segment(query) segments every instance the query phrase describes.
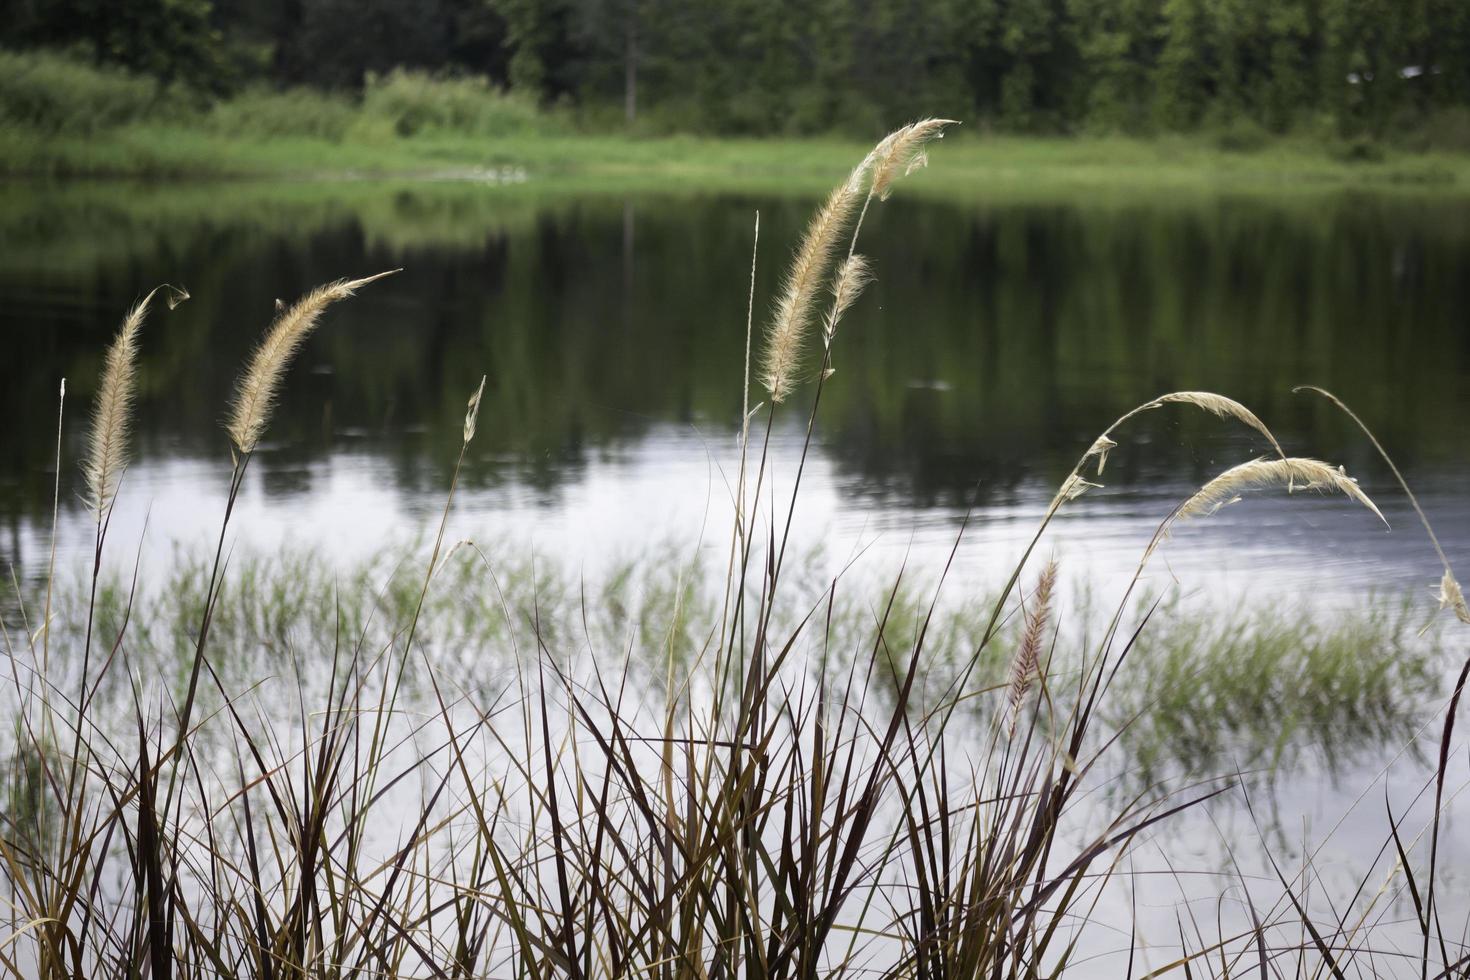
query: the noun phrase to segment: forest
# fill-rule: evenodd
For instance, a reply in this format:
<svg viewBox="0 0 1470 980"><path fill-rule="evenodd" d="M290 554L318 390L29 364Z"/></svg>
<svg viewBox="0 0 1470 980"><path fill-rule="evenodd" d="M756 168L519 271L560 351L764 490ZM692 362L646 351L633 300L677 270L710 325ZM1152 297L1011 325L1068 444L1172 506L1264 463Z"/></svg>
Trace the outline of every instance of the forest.
<svg viewBox="0 0 1470 980"><path fill-rule="evenodd" d="M1470 5L1460 0L853 0L136 0L2 0L0 44L12 50L50 49L157 80L173 97L209 104L244 92L305 87L351 95L397 68L480 78L545 108L570 112L594 128L742 135L839 134L864 137L922 111L997 130L1039 134L1155 133L1244 126L1244 133L1301 132L1322 137L1383 136L1445 126L1469 128L1461 108L1470 102Z"/></svg>

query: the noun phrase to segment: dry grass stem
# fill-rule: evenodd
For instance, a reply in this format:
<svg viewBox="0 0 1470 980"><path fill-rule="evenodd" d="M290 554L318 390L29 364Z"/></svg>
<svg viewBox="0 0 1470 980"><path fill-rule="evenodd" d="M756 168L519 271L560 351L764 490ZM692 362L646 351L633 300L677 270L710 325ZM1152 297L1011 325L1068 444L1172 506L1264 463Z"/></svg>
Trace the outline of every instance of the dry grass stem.
<svg viewBox="0 0 1470 980"><path fill-rule="evenodd" d="M325 309L333 303L351 296L361 287L400 270L391 270L376 275L356 280L341 280L318 287L280 314L251 358L248 366L237 384L226 427L237 449L246 455L254 450L268 425L285 370L301 345L314 329Z"/></svg>
<svg viewBox="0 0 1470 980"><path fill-rule="evenodd" d="M1237 498L1240 491L1275 486L1326 491L1335 490L1360 503L1387 525L1387 521L1374 503L1342 469L1318 460L1297 457L1278 459L1260 459L1241 464L1225 471L1207 483L1181 506L1177 514L1178 519L1207 516Z"/></svg>
<svg viewBox="0 0 1470 980"><path fill-rule="evenodd" d="M151 291L126 314L115 339L106 354L102 377L95 402L87 457L83 467L90 505L100 524L114 496L128 460L127 444L136 387L138 336L152 298L163 290L170 310L188 298L187 292L163 284Z"/></svg>
<svg viewBox="0 0 1470 980"><path fill-rule="evenodd" d="M1099 489L1103 485L1086 480L1074 472L1062 484L1048 507L1047 516L1052 516L1065 503L1075 500L1091 489Z"/></svg>
<svg viewBox="0 0 1470 980"><path fill-rule="evenodd" d="M1053 560L1046 564L1038 581L1031 608L1026 613L1022 640L1012 664L1008 686L1007 738L1014 736L1023 704L1035 678L1039 675L1041 647L1045 637L1057 573L1057 562Z"/></svg>

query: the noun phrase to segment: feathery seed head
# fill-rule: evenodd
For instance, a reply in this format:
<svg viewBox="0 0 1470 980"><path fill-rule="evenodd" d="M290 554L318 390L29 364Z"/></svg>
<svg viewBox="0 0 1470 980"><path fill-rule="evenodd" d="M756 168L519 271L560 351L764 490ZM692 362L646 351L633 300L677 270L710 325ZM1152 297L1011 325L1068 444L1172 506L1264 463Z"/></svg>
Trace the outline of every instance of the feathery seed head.
<svg viewBox="0 0 1470 980"><path fill-rule="evenodd" d="M1021 642L1012 664L1008 688L1008 712L1007 737L1013 737L1025 698L1040 669L1040 652L1045 636L1057 572L1057 562L1053 559L1047 563L1038 581L1031 608L1026 612Z"/></svg>
<svg viewBox="0 0 1470 980"><path fill-rule="evenodd" d="M1448 568L1444 573L1440 583L1438 598L1441 610L1447 608L1452 609L1457 618L1463 623L1470 624L1470 608L1467 603L1460 585Z"/></svg>
<svg viewBox="0 0 1470 980"><path fill-rule="evenodd" d="M871 197L885 198L893 182L900 174L923 164L919 153L927 142L940 136L951 120L926 119L902 128L880 141L831 194L810 221L784 279L783 288L765 337L760 378L775 403L783 402L794 384L807 330L811 322L816 298L827 278L833 256L861 206Z"/></svg>
<svg viewBox="0 0 1470 980"><path fill-rule="evenodd" d="M473 439L476 430L477 418L486 381L486 376L482 376L479 386L474 394L470 397L464 422L463 433L463 442L466 446Z"/></svg>
<svg viewBox="0 0 1470 980"><path fill-rule="evenodd" d="M833 300L823 324L823 347L830 348L838 324L845 313L853 304L872 280L869 264L866 258L858 254L849 255L840 265L831 288Z"/></svg>
<svg viewBox="0 0 1470 980"><path fill-rule="evenodd" d="M1119 444L1106 435L1100 435L1084 456L1084 459L1097 456L1097 475L1102 475L1109 452Z"/></svg>
<svg viewBox="0 0 1470 980"><path fill-rule="evenodd" d="M361 287L399 271L395 269L358 280L340 280L316 288L292 306L281 312L252 356L246 369L237 382L226 427L236 449L247 455L254 450L268 425L285 370L305 339L315 328L324 310L333 303L351 296Z"/></svg>
<svg viewBox="0 0 1470 980"><path fill-rule="evenodd" d="M128 311L114 341L106 353L103 372L94 407L88 454L83 469L86 480L89 504L101 523L114 496L128 460L127 443L136 384L137 339L150 302L161 291L170 310L189 298L188 292L165 284L155 288Z"/></svg>
<svg viewBox="0 0 1470 980"><path fill-rule="evenodd" d="M826 278L831 259L861 200L865 169L869 163L865 160L840 186L834 189L809 224L785 278L785 284L766 336L761 378L773 401L779 403L787 397L794 382L815 300Z"/></svg>
<svg viewBox="0 0 1470 980"><path fill-rule="evenodd" d="M1190 404L1223 418L1234 418L1259 432L1268 440L1279 456L1284 458L1285 454L1275 436L1257 416L1242 404L1228 397L1211 392L1193 391L1181 391L1164 395L1154 400L1149 407L1157 407L1167 403Z"/></svg>
<svg viewBox="0 0 1470 980"><path fill-rule="evenodd" d="M927 154L923 151L927 143L943 137L945 127L957 124L953 119L924 119L904 127L887 137L874 151L872 194L885 202L891 193L893 183L900 177L927 166Z"/></svg>
<svg viewBox="0 0 1470 980"><path fill-rule="evenodd" d="M1207 516L1233 501L1239 491L1272 486L1283 486L1339 492L1363 505L1387 525L1387 521L1374 503L1358 485L1341 467L1334 467L1319 460L1297 457L1288 457L1279 459L1256 459L1228 469L1207 483L1181 506L1176 515L1178 519Z"/></svg>

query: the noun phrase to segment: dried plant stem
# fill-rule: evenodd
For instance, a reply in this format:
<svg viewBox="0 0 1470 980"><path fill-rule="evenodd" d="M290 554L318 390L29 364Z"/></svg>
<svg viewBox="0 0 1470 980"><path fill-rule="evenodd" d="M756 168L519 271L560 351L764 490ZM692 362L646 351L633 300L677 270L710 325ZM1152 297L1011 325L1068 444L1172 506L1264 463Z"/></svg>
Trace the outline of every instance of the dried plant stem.
<svg viewBox="0 0 1470 980"><path fill-rule="evenodd" d="M729 622L732 603L738 611L742 606L742 597L737 591L732 594L732 587L737 580L734 573L737 556L742 561L741 588L750 545L746 509L746 492L751 409L749 403L750 396L754 306L760 227L760 214L757 209L754 216L747 311L738 471L735 496L735 516L732 524L721 623ZM721 677L721 691L727 678ZM735 639L732 631L730 643Z"/></svg>
<svg viewBox="0 0 1470 980"><path fill-rule="evenodd" d="M53 509L48 565L46 594L43 618L42 662L41 671L44 685L49 677L49 646L56 551L57 529L59 513L59 490L61 466L62 442L66 380L61 378L59 392L55 460L56 466L53 491Z"/></svg>
<svg viewBox="0 0 1470 980"><path fill-rule="evenodd" d="M1310 391L1328 400L1354 422L1367 438L1389 468L1400 488L1404 493L1426 533L1443 568L1439 595L1442 608L1451 608L1460 621L1470 624L1470 610L1467 606L1464 596L1447 555L1423 508L1394 461L1370 429L1357 414L1335 395L1326 389L1311 385L1294 388L1294 392Z"/></svg>

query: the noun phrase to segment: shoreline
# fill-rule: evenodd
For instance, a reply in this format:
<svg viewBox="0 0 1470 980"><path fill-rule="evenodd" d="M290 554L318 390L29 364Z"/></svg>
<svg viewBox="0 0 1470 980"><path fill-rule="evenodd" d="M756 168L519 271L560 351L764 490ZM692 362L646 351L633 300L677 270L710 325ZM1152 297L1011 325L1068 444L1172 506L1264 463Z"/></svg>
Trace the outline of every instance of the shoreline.
<svg viewBox="0 0 1470 980"><path fill-rule="evenodd" d="M90 139L50 138L12 128L0 144L0 181L72 184L143 180L197 183L266 181L317 184L384 181L479 184L533 183L544 186L594 179L601 183L700 187L781 185L793 191L819 191L840 179L861 143L820 139L640 138L612 135L526 136L495 140L446 135L366 141L354 140L230 138L192 128L139 125L110 130ZM1221 149L1204 136L1172 136L1143 139L1115 137L1029 137L978 135L961 131L947 141L922 184L932 193L1053 194L1066 191L1304 193L1345 190L1463 195L1470 193L1470 155L1384 151L1380 159L1354 160L1328 145L1285 136L1250 152Z"/></svg>

